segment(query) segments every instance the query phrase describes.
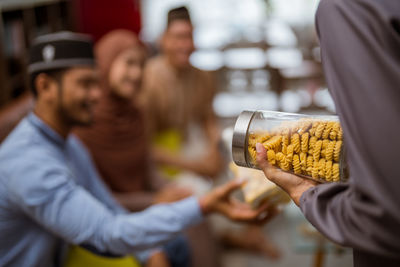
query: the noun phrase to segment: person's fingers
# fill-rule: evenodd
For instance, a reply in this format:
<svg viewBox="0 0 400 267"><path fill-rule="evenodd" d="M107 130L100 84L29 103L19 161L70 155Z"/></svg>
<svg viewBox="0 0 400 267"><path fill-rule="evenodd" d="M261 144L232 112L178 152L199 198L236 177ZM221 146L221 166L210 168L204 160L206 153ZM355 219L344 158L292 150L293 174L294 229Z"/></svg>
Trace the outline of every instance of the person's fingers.
<svg viewBox="0 0 400 267"><path fill-rule="evenodd" d="M257 209L251 208L256 212L254 213L258 214L255 218L260 224L264 224L280 213L280 210L274 205L269 204L271 203L265 202L264 203L260 205ZM239 209L247 209L251 207L250 205L242 202L236 199L233 198L229 201L233 204Z"/></svg>
<svg viewBox="0 0 400 267"><path fill-rule="evenodd" d="M270 164L267 159L265 147L262 144L258 143L256 144L257 152L257 163L258 165L264 173L267 178L268 179L273 182L279 185L281 185L282 181L286 181L290 182L290 178L291 179L295 176L299 179L299 177L295 175L284 171Z"/></svg>
<svg viewBox="0 0 400 267"><path fill-rule="evenodd" d="M230 213L234 220L248 221L248 222L262 225L266 223L279 213L275 206L271 206L270 203L266 203L262 204L259 208L255 209L252 208L251 205L242 202L236 199L232 198L230 200L230 206L228 209L225 205L223 209Z"/></svg>
<svg viewBox="0 0 400 267"><path fill-rule="evenodd" d="M268 210L271 206L271 204L267 201L263 202L256 210L258 213L262 213L263 212L268 211Z"/></svg>
<svg viewBox="0 0 400 267"><path fill-rule="evenodd" d="M269 163L267 160L267 151L264 146L260 143L257 143L256 146L257 155L256 159L257 163L261 169L267 168L269 167Z"/></svg>
<svg viewBox="0 0 400 267"><path fill-rule="evenodd" d="M230 209L226 211L230 214L230 218L231 218L236 221L250 222L257 221L260 214L261 213L256 210L255 210L249 205L246 206L248 207L242 207L244 206L239 207L232 205L230 205Z"/></svg>
<svg viewBox="0 0 400 267"><path fill-rule="evenodd" d="M244 206L239 207L235 204L230 201L231 200L227 200L218 204L218 211L234 221L240 221L244 219L242 218L247 218L249 215L250 208L248 207L242 207ZM250 216L252 215L251 213Z"/></svg>
<svg viewBox="0 0 400 267"><path fill-rule="evenodd" d="M260 143L257 143L256 146L257 154L256 158L257 164L261 169L267 177L268 179L273 178L278 169L270 164L267 159L267 151L264 146Z"/></svg>
<svg viewBox="0 0 400 267"><path fill-rule="evenodd" d="M259 206L255 211L257 215L254 221L254 223L259 224L264 224L262 223L268 219L265 218L269 217L270 212L271 208L271 204L269 202L265 202Z"/></svg>
<svg viewBox="0 0 400 267"><path fill-rule="evenodd" d="M250 205L239 200L233 197L232 196L229 200L231 204L237 207L238 208L242 208L244 209L249 207Z"/></svg>
<svg viewBox="0 0 400 267"><path fill-rule="evenodd" d="M234 191L240 188L246 181L246 179L242 179L240 178L231 181L219 187L218 190L219 197L227 196Z"/></svg>
<svg viewBox="0 0 400 267"><path fill-rule="evenodd" d="M258 216L258 220L257 224L260 225L266 224L267 223L277 215L281 212L280 211L276 206L271 206L266 212L262 213Z"/></svg>

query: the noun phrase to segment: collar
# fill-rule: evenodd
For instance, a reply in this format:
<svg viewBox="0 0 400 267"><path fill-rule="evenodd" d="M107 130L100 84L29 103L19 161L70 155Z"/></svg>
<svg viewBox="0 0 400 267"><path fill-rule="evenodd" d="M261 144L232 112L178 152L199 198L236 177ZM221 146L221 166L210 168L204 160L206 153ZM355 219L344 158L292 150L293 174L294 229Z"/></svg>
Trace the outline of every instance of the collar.
<svg viewBox="0 0 400 267"><path fill-rule="evenodd" d="M32 112L28 115L27 120L36 128L48 139L53 143L61 147L65 146L66 142L67 141L63 138L55 131L48 125L36 115Z"/></svg>

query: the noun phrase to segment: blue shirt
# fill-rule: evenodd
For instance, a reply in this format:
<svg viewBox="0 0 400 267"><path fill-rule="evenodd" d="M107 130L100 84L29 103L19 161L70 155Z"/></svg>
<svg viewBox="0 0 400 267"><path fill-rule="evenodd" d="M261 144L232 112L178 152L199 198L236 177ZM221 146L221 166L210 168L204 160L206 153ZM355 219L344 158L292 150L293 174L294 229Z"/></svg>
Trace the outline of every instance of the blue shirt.
<svg viewBox="0 0 400 267"><path fill-rule="evenodd" d="M190 198L171 204L153 206L142 212L128 213L116 203L102 182L87 151L77 138L71 135L65 140L36 116L32 113L26 117L0 146L0 266L53 266L58 244L62 242L93 247L101 252L123 255L143 251L160 245L174 237L186 227L201 221L202 216L197 199Z"/></svg>

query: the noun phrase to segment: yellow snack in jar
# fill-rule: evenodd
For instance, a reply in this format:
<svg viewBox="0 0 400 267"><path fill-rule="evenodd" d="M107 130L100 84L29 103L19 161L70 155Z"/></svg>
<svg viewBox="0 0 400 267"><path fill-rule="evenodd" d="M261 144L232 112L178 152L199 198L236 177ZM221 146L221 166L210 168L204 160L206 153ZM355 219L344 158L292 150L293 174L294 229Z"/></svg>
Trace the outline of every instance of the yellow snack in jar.
<svg viewBox="0 0 400 267"><path fill-rule="evenodd" d="M315 145L318 140L317 139L315 136L312 136L309 140L309 148L308 152L311 156L313 154L314 148Z"/></svg>
<svg viewBox="0 0 400 267"><path fill-rule="evenodd" d="M254 147L250 147L249 145L248 150L250 155L254 163L256 161L256 157L257 153L255 148Z"/></svg>
<svg viewBox="0 0 400 267"><path fill-rule="evenodd" d="M265 132L263 132L257 135L257 137L255 139L256 143L263 143L272 137L271 136L266 130Z"/></svg>
<svg viewBox="0 0 400 267"><path fill-rule="evenodd" d="M299 175L301 174L309 176L317 180L324 179L329 182L333 181L340 180L339 174L340 166L339 162L341 155L341 150L343 145L343 141L338 139L342 138L342 130L339 122L335 121L307 119L301 119L297 121L290 121L282 123L270 131L261 131L249 134L248 139L248 147L249 155L254 162L257 156L255 146L257 142L261 142L267 151L266 157L269 162L285 171L289 171Z"/></svg>
<svg viewBox="0 0 400 267"><path fill-rule="evenodd" d="M281 152L279 152L275 154L275 157L277 161L281 162L285 160L285 155Z"/></svg>
<svg viewBox="0 0 400 267"><path fill-rule="evenodd" d="M332 161L326 161L325 166L325 177L326 181L331 181L332 179Z"/></svg>
<svg viewBox="0 0 400 267"><path fill-rule="evenodd" d="M322 140L321 156L322 157L324 158L325 156L326 149L329 143L329 140L325 139L326 140Z"/></svg>
<svg viewBox="0 0 400 267"><path fill-rule="evenodd" d="M257 142L257 136L258 138L257 134L253 133L251 133L250 135L249 133L248 144L250 146L255 147L255 146Z"/></svg>
<svg viewBox="0 0 400 267"><path fill-rule="evenodd" d="M320 178L323 178L325 175L325 159L321 158L318 163L318 170L319 168L318 174Z"/></svg>
<svg viewBox="0 0 400 267"><path fill-rule="evenodd" d="M313 156L309 155L307 158L307 170L306 168L307 174L311 176L313 167Z"/></svg>
<svg viewBox="0 0 400 267"><path fill-rule="evenodd" d="M318 179L319 175L318 177L319 171L319 166L318 161L314 161L312 171L312 178Z"/></svg>
<svg viewBox="0 0 400 267"><path fill-rule="evenodd" d="M275 151L273 150L268 150L267 153L267 160L273 165L277 164L276 163Z"/></svg>
<svg viewBox="0 0 400 267"><path fill-rule="evenodd" d="M313 121L311 129L310 128L309 132L311 136L315 136L315 133L317 128L319 124L319 121Z"/></svg>
<svg viewBox="0 0 400 267"><path fill-rule="evenodd" d="M317 127L315 131L315 135L318 139L321 138L326 125L326 122L320 122Z"/></svg>
<svg viewBox="0 0 400 267"><path fill-rule="evenodd" d="M322 149L326 149L330 141L328 139L324 139L323 141L322 139Z"/></svg>
<svg viewBox="0 0 400 267"><path fill-rule="evenodd" d="M301 136L302 135L305 133L311 128L312 124L313 121L310 119L304 119L302 120L301 121L300 128L299 128L298 132Z"/></svg>
<svg viewBox="0 0 400 267"><path fill-rule="evenodd" d="M280 166L282 170L289 171L290 169L290 164L286 157L284 157L280 162Z"/></svg>
<svg viewBox="0 0 400 267"><path fill-rule="evenodd" d="M320 156L322 145L322 140L318 140L315 144L315 145L313 149L313 158L315 162L318 162L320 158Z"/></svg>
<svg viewBox="0 0 400 267"><path fill-rule="evenodd" d="M337 140L343 140L343 131L341 127L340 126L337 136Z"/></svg>
<svg viewBox="0 0 400 267"><path fill-rule="evenodd" d="M331 161L333 160L333 156L336 143L336 141L330 141L328 147L326 149L326 156L325 156L327 161Z"/></svg>
<svg viewBox="0 0 400 267"><path fill-rule="evenodd" d="M282 144L285 144L286 146L289 145L289 136L287 135L283 135L282 138Z"/></svg>
<svg viewBox="0 0 400 267"><path fill-rule="evenodd" d="M301 152L299 157L300 159L301 169L303 173L306 173L307 165L307 154L303 152Z"/></svg>
<svg viewBox="0 0 400 267"><path fill-rule="evenodd" d="M294 154L293 159L293 169L295 174L301 174L301 168L299 156L298 154Z"/></svg>
<svg viewBox="0 0 400 267"><path fill-rule="evenodd" d="M300 137L298 133L296 133L292 135L291 139L291 143L293 146L295 154L296 153L300 153Z"/></svg>
<svg viewBox="0 0 400 267"><path fill-rule="evenodd" d="M268 150L273 150L280 145L282 138L282 136L274 136L272 137L268 140L263 143L264 147Z"/></svg>
<svg viewBox="0 0 400 267"><path fill-rule="evenodd" d="M340 172L339 165L338 163L334 163L332 166L332 180L335 182L339 181L340 177Z"/></svg>
<svg viewBox="0 0 400 267"><path fill-rule="evenodd" d="M328 139L330 135L330 133L332 129L335 122L331 121L327 122L326 126L323 132L322 137L324 139Z"/></svg>
<svg viewBox="0 0 400 267"><path fill-rule="evenodd" d="M332 129L330 133L330 139L332 140L336 140L336 139L338 135L339 129L340 131L340 126L339 122L335 122L333 125Z"/></svg>
<svg viewBox="0 0 400 267"><path fill-rule="evenodd" d="M291 143L287 148L286 158L290 164L292 162L294 151L294 147Z"/></svg>
<svg viewBox="0 0 400 267"><path fill-rule="evenodd" d="M282 148L281 152L285 154L287 154L287 145L283 144L282 143Z"/></svg>
<svg viewBox="0 0 400 267"><path fill-rule="evenodd" d="M308 132L301 134L301 152L306 153L308 150L309 137L309 133Z"/></svg>
<svg viewBox="0 0 400 267"><path fill-rule="evenodd" d="M341 149L342 145L342 141L337 141L335 145L333 157L334 157L334 161L337 162L339 162Z"/></svg>

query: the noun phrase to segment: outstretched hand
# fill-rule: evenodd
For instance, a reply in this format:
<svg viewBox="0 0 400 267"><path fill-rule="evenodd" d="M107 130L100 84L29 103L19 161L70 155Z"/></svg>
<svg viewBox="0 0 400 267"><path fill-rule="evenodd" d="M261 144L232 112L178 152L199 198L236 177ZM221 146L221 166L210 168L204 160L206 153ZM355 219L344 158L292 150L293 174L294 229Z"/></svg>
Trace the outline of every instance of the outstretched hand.
<svg viewBox="0 0 400 267"><path fill-rule="evenodd" d="M157 193L156 194L153 201L156 204L165 203L169 203L181 200L190 196L193 195L193 191L187 188L177 186L173 185L167 185Z"/></svg>
<svg viewBox="0 0 400 267"><path fill-rule="evenodd" d="M318 183L281 170L270 164L267 159L267 152L265 148L261 143L256 143L257 157L257 163L268 179L276 184L289 194L289 195L298 206L299 204L300 198L303 193Z"/></svg>
<svg viewBox="0 0 400 267"><path fill-rule="evenodd" d="M238 179L216 188L211 192L200 199L200 204L203 214L219 213L234 221L241 222L245 222L263 224L267 222L275 216L278 212L275 206L270 205L269 203L265 203L257 209L254 209L249 205L231 197L231 193L240 188L246 181Z"/></svg>

